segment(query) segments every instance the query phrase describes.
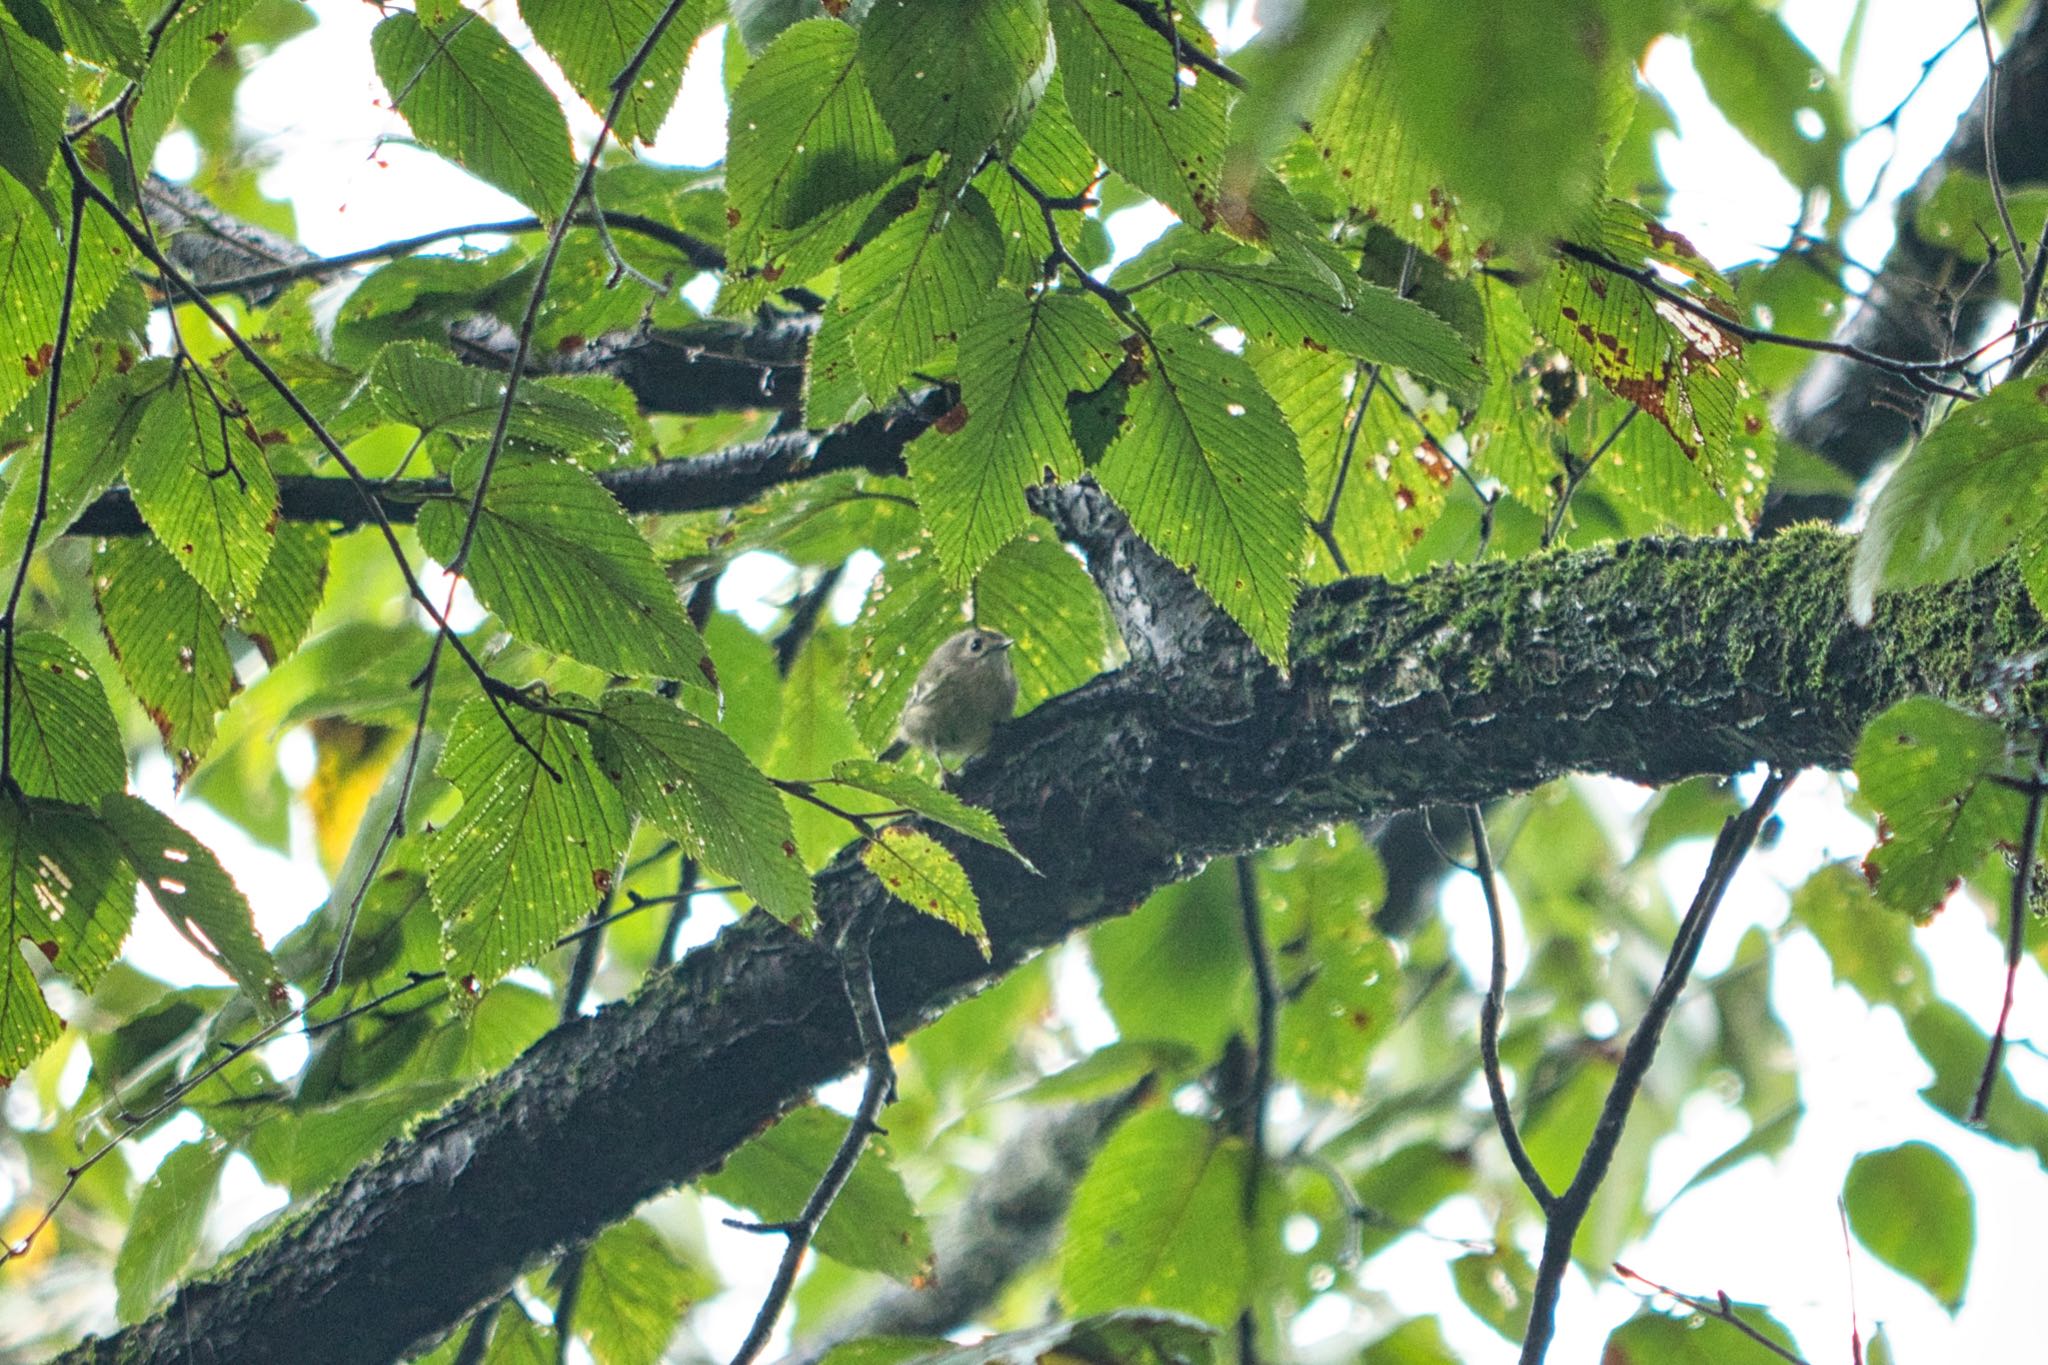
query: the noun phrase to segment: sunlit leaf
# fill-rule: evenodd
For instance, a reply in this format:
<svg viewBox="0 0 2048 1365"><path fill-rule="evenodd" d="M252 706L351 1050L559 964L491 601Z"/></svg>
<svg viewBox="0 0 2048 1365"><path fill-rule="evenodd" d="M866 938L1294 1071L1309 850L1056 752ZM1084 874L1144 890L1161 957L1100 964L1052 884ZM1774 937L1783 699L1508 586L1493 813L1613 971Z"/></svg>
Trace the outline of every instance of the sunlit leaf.
<svg viewBox="0 0 2048 1365"><path fill-rule="evenodd" d="M7 680L11 713L9 772L26 795L86 805L123 788L128 770L119 726L103 686L89 663L64 639L46 632L20 630L13 640L13 673Z"/></svg>
<svg viewBox="0 0 2048 1365"><path fill-rule="evenodd" d="M1922 919L1938 908L1961 878L1975 871L1995 844L2017 844L2024 819L2025 797L1995 779L2015 773L2008 736L1996 723L1931 698L1911 698L1886 710L1867 725L1856 751L1855 766L1862 793L1882 814L1878 842L1865 861L1864 870L1883 903Z"/></svg>
<svg viewBox="0 0 2048 1365"><path fill-rule="evenodd" d="M53 970L88 991L119 952L133 914L133 878L106 829L86 810L44 801L0 800L0 937L0 1084L11 1083L24 1067L54 1041L64 1026L49 1006L23 951L35 953Z"/></svg>
<svg viewBox="0 0 2048 1365"><path fill-rule="evenodd" d="M658 0L519 0L520 16L588 105L602 115L614 99L611 87L668 7ZM679 92L683 69L697 37L718 17L720 6L713 0L689 0L668 24L643 65L621 111L616 128L630 140L652 145Z"/></svg>
<svg viewBox="0 0 2048 1365"><path fill-rule="evenodd" d="M897 386L910 380L912 371L958 338L986 301L1001 264L1002 251L992 212L979 194L971 190L956 204L948 204L935 194L927 194L842 266L840 307L851 314L851 342L867 395L878 404L891 399Z"/></svg>
<svg viewBox="0 0 2048 1365"><path fill-rule="evenodd" d="M991 954L989 941L980 914L979 901L955 855L927 835L903 825L891 825L879 831L862 849L862 861L891 895L920 913L951 926L974 943L985 959Z"/></svg>
<svg viewBox="0 0 2048 1365"><path fill-rule="evenodd" d="M1974 1200L1970 1186L1953 1160L1934 1146L1918 1141L1859 1155L1851 1165L1843 1186L1843 1199L1851 1230L1879 1259L1928 1290L1952 1314L1961 1306L1968 1280L1975 1233Z"/></svg>
<svg viewBox="0 0 2048 1365"><path fill-rule="evenodd" d="M188 775L213 744L217 714L239 686L223 639L224 615L206 591L151 536L115 541L94 553L93 582L103 633L124 677L157 728L180 776Z"/></svg>
<svg viewBox="0 0 2048 1365"><path fill-rule="evenodd" d="M177 1281L198 1254L201 1234L230 1150L216 1141L201 1140L181 1144L168 1153L143 1187L114 1265L118 1315L123 1323L134 1323L149 1315L159 1295Z"/></svg>

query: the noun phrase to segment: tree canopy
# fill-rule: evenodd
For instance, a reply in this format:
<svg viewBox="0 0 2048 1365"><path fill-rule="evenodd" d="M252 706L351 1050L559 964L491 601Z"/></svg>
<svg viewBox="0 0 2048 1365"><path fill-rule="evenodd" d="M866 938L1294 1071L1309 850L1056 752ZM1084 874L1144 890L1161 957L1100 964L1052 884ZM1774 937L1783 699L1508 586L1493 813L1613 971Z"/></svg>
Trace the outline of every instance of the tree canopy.
<svg viewBox="0 0 2048 1365"><path fill-rule="evenodd" d="M1100 0L414 0L366 28L388 145L508 195L517 210L331 256L304 246L243 85L290 44L343 43L341 17L282 0L0 0L0 991L0 1357L28 1360L816 1361L1539 1360L1601 1345L1603 1361L1892 1359L1887 1307L1834 1294L1862 1276L1985 1334L2023 1321L1985 1264L2048 1163L2039 1033L2048 522L2039 459L2048 446L2048 22L2038 1L1962 6L1944 60L1991 72L1945 149L1903 190L1864 163L1922 93L1864 124L1851 113L1867 7L1823 58L1764 0L1213 3ZM1778 250L1719 264L1675 226L1663 165L1674 118L1643 64L1682 40L1708 100L1799 197ZM1739 1207L1747 1237L1839 1219L1839 1260L1799 1282L1747 1283L1737 1234L1700 1284L1656 1264L1677 1215L1817 1148L1842 1151L1810 1208ZM879 761L925 658L970 620L1012 637L1021 707L964 766ZM1818 985L1925 1062L1924 1123L1843 1134L1811 1094L1826 1064L1786 1007L1786 979ZM654 155L689 72L723 82L728 136L705 168ZM2004 974L1957 992L1918 937L1938 913ZM1989 1148L2024 1157L2025 1195L1986 1182ZM1888 213L1884 259L1858 260L1851 235ZM1389 1285L1420 1265L1440 1291L1425 1304Z"/></svg>

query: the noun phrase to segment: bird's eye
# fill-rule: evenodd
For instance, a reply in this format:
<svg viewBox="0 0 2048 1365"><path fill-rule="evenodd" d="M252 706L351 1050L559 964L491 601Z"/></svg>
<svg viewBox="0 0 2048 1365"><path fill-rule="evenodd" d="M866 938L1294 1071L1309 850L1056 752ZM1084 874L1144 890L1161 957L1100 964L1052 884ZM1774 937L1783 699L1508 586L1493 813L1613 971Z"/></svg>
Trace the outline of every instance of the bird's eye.
<svg viewBox="0 0 2048 1365"><path fill-rule="evenodd" d="M972 636L969 642L969 651L973 653L979 653L983 647L983 639L979 636Z"/></svg>

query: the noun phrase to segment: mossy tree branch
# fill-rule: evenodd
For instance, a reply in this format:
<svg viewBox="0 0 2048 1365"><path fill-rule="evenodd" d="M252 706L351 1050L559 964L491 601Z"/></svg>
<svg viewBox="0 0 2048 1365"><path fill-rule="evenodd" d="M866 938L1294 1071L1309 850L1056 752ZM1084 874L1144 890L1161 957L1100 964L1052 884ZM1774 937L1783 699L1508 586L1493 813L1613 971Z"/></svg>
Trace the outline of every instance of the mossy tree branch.
<svg viewBox="0 0 2048 1365"><path fill-rule="evenodd" d="M1999 569L1947 589L1888 598L1868 631L1849 623L1844 606L1849 539L1805 528L1761 543L1667 540L1441 572L1402 586L1358 578L1306 593L1296 617L1291 674L1283 677L1213 610L1146 637L1142 660L1014 721L959 779L962 796L992 808L1042 877L979 845L954 845L977 887L995 955L988 963L951 930L898 909L850 856L818 876L819 904L829 917L874 915L877 989L891 1028L906 1033L1078 929L1121 913L1215 857L1282 843L1326 824L1427 804L1493 800L1577 770L1658 783L1767 763L1784 770L1845 764L1863 724L1882 707L1916 691L1967 698L1995 663L2048 642L2048 632L2013 574ZM548 1253L591 1237L645 1199L699 1175L861 1056L830 951L756 915L731 929L630 1000L554 1030L517 1062L347 1178L257 1249L178 1294L155 1319L67 1353L65 1361L184 1361L197 1340L222 1359L317 1358L340 1365L388 1361L449 1328ZM1084 544L1101 577L1157 589L1169 573L1083 490L1062 496L1061 533Z"/></svg>

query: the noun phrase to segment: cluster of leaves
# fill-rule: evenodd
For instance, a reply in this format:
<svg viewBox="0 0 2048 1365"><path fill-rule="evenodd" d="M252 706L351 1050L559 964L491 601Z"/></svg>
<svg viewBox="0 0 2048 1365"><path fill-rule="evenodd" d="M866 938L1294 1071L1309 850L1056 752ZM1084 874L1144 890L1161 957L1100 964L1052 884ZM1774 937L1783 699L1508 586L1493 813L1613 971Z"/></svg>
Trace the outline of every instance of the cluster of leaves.
<svg viewBox="0 0 2048 1365"><path fill-rule="evenodd" d="M1318 4L1226 65L1194 15L1141 0L879 0L872 4L520 0L531 36L622 146L586 171L559 99L497 26L451 0L388 13L370 43L389 104L419 143L525 204L543 225L493 248L379 265L317 326L310 277L234 319L165 277L138 176L176 122L196 137L214 200L278 228L227 113L244 63L306 22L278 0L192 0L160 17L116 0L0 4L0 426L10 458L0 549L20 604L7 617L0 1073L39 1105L121 1129L189 1110L205 1124L135 1194L69 1122L20 1136L38 1190L84 1164L70 1206L127 1228L113 1259L122 1319L141 1319L200 1253L205 1215L233 1152L297 1199L319 1190L579 1007L556 949L612 905L681 907L708 881L803 932L816 927L809 873L857 834L865 863L900 899L988 948L974 891L939 829L1014 852L995 820L912 771L875 764L923 658L967 616L1012 635L1025 706L1078 686L1116 658L1104 605L1082 566L1029 515L1033 485L1088 477L1276 663L1304 584L1655 531L1746 533L1775 468L1766 399L1794 373L1744 340L1742 322L1826 319L1841 286L1797 261L1726 276L1657 219L1656 106L1632 74L1646 39L1682 27L1730 118L1802 188L1839 203L1840 93L1768 10L1596 0L1509 8ZM1375 854L1350 830L1259 858L1251 896L1219 865L1087 944L1119 1042L1092 1051L1046 1024L1052 969L1038 962L912 1041L889 1131L818 1233L825 1263L797 1296L800 1329L860 1291L849 1270L917 1281L932 1254L909 1184L950 1199L1011 1110L1114 1095L1145 1076L1184 1101L1131 1117L1094 1159L1048 1282L1079 1321L944 1357L930 1341L847 1359L1003 1359L1055 1351L1188 1360L1242 1313L1279 1340L1291 1315L1454 1195L1517 1205L1470 1090L1469 1003L1440 927L1395 942L1368 918L1384 887ZM1496 815L1543 855L1506 864L1537 954L1502 1053L1522 1083L1529 1150L1556 1184L1585 1145L1615 1066L1579 1023L1599 984L1619 1007L1645 992L1675 919L1651 872L1654 856L1725 814L1725 792L1666 792L1629 851L1565 788ZM680 289L722 252L710 314L745 323L815 317L799 417L814 430L943 395L897 472L838 472L718 512L636 517L617 474L762 438L785 414L653 415L610 373L519 375L454 359L450 327L516 326L543 369L599 340L705 323ZM2021 828L2027 770L1987 721L1931 709L1891 716L1858 769L1893 836L1870 860L1879 898L1919 914ZM1714 982L1712 1024L1669 1047L1574 1256L1595 1274L1645 1229L1648 1156L1696 1085L1732 1075L1753 1133L1694 1179L1789 1142L1799 1119L1759 935ZM1881 504L1859 570L1863 593L1963 573L2034 537L2007 491L1996 518L1972 513L2040 440L2042 395L2016 382L1934 433ZM1906 1015L1945 1113L1965 1113L1976 1032L1933 994L1902 920L1875 916L1865 882L1824 868L1793 907L1849 985ZM309 813L334 900L271 950L214 855L123 787L152 730L178 779L260 840L289 849L293 810ZM639 1219L611 1230L580 1259L574 1328L602 1362L656 1359L683 1309L718 1286L689 1230ZM1920 1214L1953 1228L1969 1193L1913 1146L1871 1158L1846 1191L1858 1235L1954 1305L1969 1247L1902 1244L1885 1230ZM1298 1092L1323 1138L1272 1164L1235 1116L1234 1042L1258 1031L1248 920L1274 943L1280 999L1268 1085ZM774 643L713 606L724 566L766 548L824 587L860 549L885 563L850 627L800 601ZM792 1217L846 1125L819 1108L791 1114L705 1185L768 1221ZM723 21L731 143L715 175L641 163L699 39ZM423 467L415 522L342 536L284 513L294 480L394 478ZM119 959L137 883L239 989L165 989ZM1504 1212L1495 1249L1456 1262L1457 1289L1478 1319L1518 1337L1533 1275ZM608 982L621 990L671 953L680 909L605 926ZM298 1071L244 1046L308 998L328 1004ZM1110 215L1152 200L1178 222L1108 275ZM2048 1156L2048 1115L2007 1086L1993 1097L1991 1132ZM63 532L121 484L143 533L91 543ZM424 561L458 571L496 628L455 633ZM1370 1350L1369 1360L1451 1360L1435 1322L1416 1321ZM65 1100L60 976L91 1062L84 1098ZM545 1349L554 1330L506 1308L491 1358ZM312 736L315 774L296 796L279 776L279 734ZM1650 1313L1615 1334L1616 1358L1653 1358L1670 1320ZM1793 84L1783 100L1728 77L1736 56ZM32 1257L94 1229L68 1214L40 1232ZM171 320L170 354L146 359L152 309Z"/></svg>

